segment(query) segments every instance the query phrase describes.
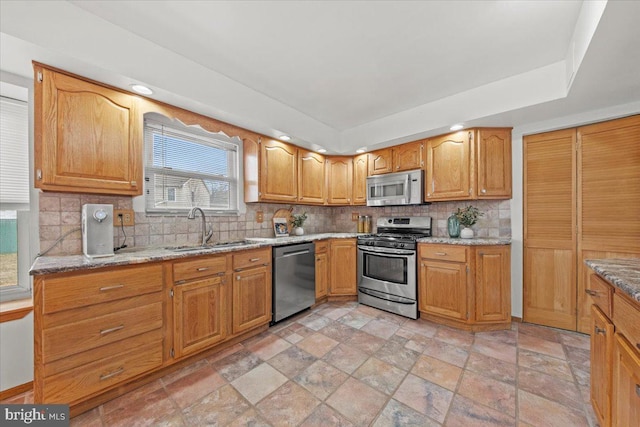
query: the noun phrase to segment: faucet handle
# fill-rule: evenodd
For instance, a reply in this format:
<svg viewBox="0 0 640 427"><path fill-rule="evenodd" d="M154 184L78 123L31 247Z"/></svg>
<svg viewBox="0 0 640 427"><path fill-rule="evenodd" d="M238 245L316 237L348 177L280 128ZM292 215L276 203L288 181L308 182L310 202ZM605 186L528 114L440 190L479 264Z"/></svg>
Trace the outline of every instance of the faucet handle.
<svg viewBox="0 0 640 427"><path fill-rule="evenodd" d="M205 241L204 242L205 244L209 242L213 235L213 230L210 226L209 229L205 237Z"/></svg>

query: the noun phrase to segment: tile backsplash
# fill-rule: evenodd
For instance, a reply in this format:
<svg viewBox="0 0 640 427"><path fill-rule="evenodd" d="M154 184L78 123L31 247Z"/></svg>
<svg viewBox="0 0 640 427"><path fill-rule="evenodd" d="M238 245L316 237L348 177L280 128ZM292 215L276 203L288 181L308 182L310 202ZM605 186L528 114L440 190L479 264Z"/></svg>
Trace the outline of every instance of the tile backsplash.
<svg viewBox="0 0 640 427"><path fill-rule="evenodd" d="M304 225L305 234L328 232L356 232L357 223L351 220L353 211L363 215L371 215L374 226L378 216L432 216L433 236L447 236L446 225L447 219L457 208L472 204L485 213L473 227L478 237L511 237L510 200L494 201L484 200L468 202L437 202L430 205L389 207L350 206L346 207L294 206L293 213L306 212L308 217ZM46 255L69 255L82 253L80 226L82 205L88 203L114 204L114 209L132 209L132 197L41 192L39 217L40 251L46 250L65 233L72 232L49 251ZM148 215L143 212L135 212L135 226L114 229L114 246L122 245L126 234L127 247L157 246L167 244L197 244L201 237L201 221L199 216L194 220L187 220L186 215ZM246 237L274 237L271 219L276 210L293 206L288 204L256 203L248 204L246 213L239 216L206 216L214 232L212 242L222 242L240 240ZM260 224L256 220L257 211L264 212L264 221Z"/></svg>

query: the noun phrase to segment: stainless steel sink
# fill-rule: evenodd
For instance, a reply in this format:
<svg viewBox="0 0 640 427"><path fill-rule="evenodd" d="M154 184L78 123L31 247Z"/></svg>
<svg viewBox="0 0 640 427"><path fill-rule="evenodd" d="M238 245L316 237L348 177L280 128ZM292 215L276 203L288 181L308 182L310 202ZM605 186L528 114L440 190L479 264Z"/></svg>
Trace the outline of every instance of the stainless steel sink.
<svg viewBox="0 0 640 427"><path fill-rule="evenodd" d="M232 242L218 243L214 244L214 247L233 247L246 245L250 242L242 241L234 241L236 242Z"/></svg>
<svg viewBox="0 0 640 427"><path fill-rule="evenodd" d="M171 246L165 247L163 248L174 252L184 252L201 250L218 248L242 246L248 244L246 241L237 241L233 242L229 242L219 243L207 245L199 245L195 246L189 245Z"/></svg>

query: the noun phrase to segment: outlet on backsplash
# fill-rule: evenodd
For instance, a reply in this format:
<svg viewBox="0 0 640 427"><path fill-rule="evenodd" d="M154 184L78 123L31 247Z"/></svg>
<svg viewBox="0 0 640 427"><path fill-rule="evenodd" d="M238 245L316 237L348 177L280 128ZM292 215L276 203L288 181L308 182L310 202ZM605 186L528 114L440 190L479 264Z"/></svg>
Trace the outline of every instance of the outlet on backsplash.
<svg viewBox="0 0 640 427"><path fill-rule="evenodd" d="M351 221L353 222L357 222L359 218L359 213L357 212L352 212L351 215Z"/></svg>
<svg viewBox="0 0 640 427"><path fill-rule="evenodd" d="M122 225L125 226L135 226L135 220L134 222L135 215L133 210L118 209L114 209L114 227L118 227Z"/></svg>
<svg viewBox="0 0 640 427"><path fill-rule="evenodd" d="M256 222L258 223L262 223L264 220L264 216L263 211L259 210L260 211L256 211Z"/></svg>

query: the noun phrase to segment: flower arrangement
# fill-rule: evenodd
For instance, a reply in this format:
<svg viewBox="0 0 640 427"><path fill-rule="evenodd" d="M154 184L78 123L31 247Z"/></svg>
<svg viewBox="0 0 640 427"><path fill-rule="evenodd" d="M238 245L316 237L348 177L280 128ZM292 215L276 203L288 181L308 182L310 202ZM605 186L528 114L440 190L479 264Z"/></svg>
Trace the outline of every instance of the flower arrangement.
<svg viewBox="0 0 640 427"><path fill-rule="evenodd" d="M479 217L485 215L479 209L471 205L464 208L458 208L455 215L460 223L463 227L470 227L476 223Z"/></svg>
<svg viewBox="0 0 640 427"><path fill-rule="evenodd" d="M291 223L294 228L302 227L307 218L307 215L305 211L303 214L293 214L292 216Z"/></svg>

